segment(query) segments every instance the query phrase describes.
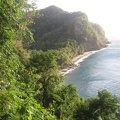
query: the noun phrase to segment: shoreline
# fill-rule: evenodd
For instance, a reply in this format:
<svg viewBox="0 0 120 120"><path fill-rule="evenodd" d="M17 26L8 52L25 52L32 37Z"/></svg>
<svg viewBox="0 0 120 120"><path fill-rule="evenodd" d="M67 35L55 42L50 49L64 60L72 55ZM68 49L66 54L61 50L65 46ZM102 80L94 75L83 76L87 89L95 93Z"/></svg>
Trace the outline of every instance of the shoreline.
<svg viewBox="0 0 120 120"><path fill-rule="evenodd" d="M79 63L83 62L84 60L85 59L96 52L98 51L90 51L88 52L84 52L84 53L79 55L72 59L73 66L72 67L70 66L66 68L60 70L60 74L64 75L63 76L71 72L75 69L81 65Z"/></svg>
<svg viewBox="0 0 120 120"><path fill-rule="evenodd" d="M60 70L60 74L62 74L64 76L69 73L76 69L76 68L80 66L80 63L84 61L84 59L85 59L92 55L93 54L94 54L105 49L109 47L109 44L108 46L99 50L92 51L84 52L84 53L79 55L72 59L73 66L70 66L66 68Z"/></svg>

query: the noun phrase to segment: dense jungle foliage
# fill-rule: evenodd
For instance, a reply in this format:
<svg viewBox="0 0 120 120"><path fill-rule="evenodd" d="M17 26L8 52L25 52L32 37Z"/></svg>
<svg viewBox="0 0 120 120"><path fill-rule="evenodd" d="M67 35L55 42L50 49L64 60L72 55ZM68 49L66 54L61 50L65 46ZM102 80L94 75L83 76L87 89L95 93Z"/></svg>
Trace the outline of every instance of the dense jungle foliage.
<svg viewBox="0 0 120 120"><path fill-rule="evenodd" d="M27 50L23 48L22 42L31 43L33 39L32 34L28 27L32 22L32 18L37 15L34 9L33 4L28 4L27 0L0 0L0 120L120 120L120 103L119 99L110 93L105 90L99 92L97 97L95 98L84 99L80 97L75 87L71 85L66 86L62 84L65 78L59 74L59 68L58 64L59 52L58 50L49 50L45 52L41 50L37 51L38 50ZM77 43L73 44L72 42L67 42L66 48L69 46L76 45L77 47ZM64 47L60 49L64 51Z"/></svg>
<svg viewBox="0 0 120 120"><path fill-rule="evenodd" d="M77 42L78 45L81 44L84 46L85 51L90 50L99 49L105 45L107 41L106 37L105 39L105 34L103 30L99 25L89 22L88 18L86 14L81 12L77 12L69 13L55 6L50 6L46 8L38 11L39 12L44 15L39 18L37 17L34 18L35 24L31 25L31 29L32 27L34 31L34 37L35 41L32 45L31 48L34 49L40 49L45 50L52 49L56 49L65 47L66 45L71 39L75 41L73 42ZM87 46L85 45L89 43L94 43L94 46Z"/></svg>
<svg viewBox="0 0 120 120"><path fill-rule="evenodd" d="M89 22L88 18L86 14L81 12L75 12L69 13L55 6L50 6L46 8L38 11L39 12L43 15L39 18L40 17L34 17L34 20L35 24L33 24L29 27L33 29L35 43L34 41L29 48L32 49L34 49L46 51L50 49L56 49L58 50L61 57L59 61L61 66L64 66L71 63L71 59L77 55L81 54L86 51L96 50L101 49L101 48L106 46L106 43L108 43L107 39L105 38L105 34L102 28L102 27L97 24ZM64 52L64 56L63 58L63 54Z"/></svg>

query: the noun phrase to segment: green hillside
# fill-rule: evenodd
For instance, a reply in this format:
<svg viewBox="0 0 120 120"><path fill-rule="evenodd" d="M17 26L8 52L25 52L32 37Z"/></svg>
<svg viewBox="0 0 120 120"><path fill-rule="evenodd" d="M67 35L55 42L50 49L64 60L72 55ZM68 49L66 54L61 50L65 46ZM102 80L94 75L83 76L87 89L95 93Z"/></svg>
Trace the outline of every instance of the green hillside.
<svg viewBox="0 0 120 120"><path fill-rule="evenodd" d="M80 96L79 95L76 88L72 85L65 85L63 84L65 77L59 74L59 67L57 63L59 54L62 53L60 58L65 58L70 57L74 53L79 51L79 48L82 48L82 45L77 44L78 40L68 40L71 42L66 42L66 46L57 50L49 50L44 52L40 50L41 51L33 50L27 50L23 48L22 42L26 40L28 42L32 42L32 34L28 27L31 24L33 16L36 16L32 5L28 4L26 0L0 0L0 120L120 120L120 99L105 90L99 91L97 96L94 98L85 99ZM63 51L66 51L67 54L63 55ZM102 30L98 28L94 26L98 31ZM58 9L57 13L62 10ZM43 27L46 31L48 30ZM52 17L52 13L49 11L50 12Z"/></svg>
<svg viewBox="0 0 120 120"><path fill-rule="evenodd" d="M81 12L77 12L69 13L55 6L52 6L48 7L39 11L43 16L39 18L34 18L35 22L35 24L30 27L34 30L34 37L35 41L31 46L30 48L33 49L41 49L44 51L48 50L49 49L56 49L63 48L68 44L66 43L73 41L71 42L77 43L78 46L82 46L83 47L79 49L83 49L84 48L84 51L88 51L93 50L99 49L106 46L107 40L105 37L104 31L103 30L99 25L89 22L88 18L86 14ZM83 51L83 50L79 50L82 51Z"/></svg>

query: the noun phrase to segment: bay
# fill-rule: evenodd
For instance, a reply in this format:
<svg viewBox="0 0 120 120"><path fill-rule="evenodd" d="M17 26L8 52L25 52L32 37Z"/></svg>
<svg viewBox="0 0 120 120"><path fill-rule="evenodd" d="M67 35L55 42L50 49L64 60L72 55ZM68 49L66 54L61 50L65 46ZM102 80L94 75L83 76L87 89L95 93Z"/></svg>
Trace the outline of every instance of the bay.
<svg viewBox="0 0 120 120"><path fill-rule="evenodd" d="M80 95L81 96L85 98L92 97L98 96L97 95L98 91L105 89L119 97L120 97L120 40L118 39L111 39L110 41L112 42L110 46L111 47L109 47L98 52L92 55L87 58L81 63L80 62L80 66L70 73L64 76L67 78L65 83L66 85L71 83L75 85L77 88Z"/></svg>

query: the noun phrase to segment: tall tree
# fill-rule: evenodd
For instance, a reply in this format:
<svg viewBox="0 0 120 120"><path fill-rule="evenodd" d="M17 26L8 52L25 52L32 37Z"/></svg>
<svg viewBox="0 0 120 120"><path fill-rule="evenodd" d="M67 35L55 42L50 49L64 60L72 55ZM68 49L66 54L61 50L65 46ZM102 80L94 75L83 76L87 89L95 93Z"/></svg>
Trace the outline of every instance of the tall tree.
<svg viewBox="0 0 120 120"><path fill-rule="evenodd" d="M38 84L42 83L40 84L42 84L42 88L40 86L40 89L42 89L42 101L44 107L48 107L50 102L50 95L54 90L55 88L59 86L62 81L63 81L64 77L59 74L57 62L57 57L58 59L57 55L58 55L57 51L50 51L52 50L45 52L35 52L31 58L30 60L31 62L30 66L31 65L36 68L36 73L40 75L39 76ZM39 99L39 94L37 96ZM39 90L39 87L38 88Z"/></svg>
<svg viewBox="0 0 120 120"><path fill-rule="evenodd" d="M32 71L28 71L25 67L21 62L17 53L17 50L15 46L15 40L25 39L30 39L32 38L32 34L28 28L28 24L31 23L31 17L30 17L32 14L31 7L28 3L27 5L27 0L0 0L0 119L3 120L32 120L32 119L36 120L40 119L42 120L47 119L51 119L49 118L55 119L55 117L50 114L39 104L37 102L33 97L33 86L31 89L31 79L35 79L33 73L32 75ZM29 17L25 15L30 15L29 18L27 18ZM28 82L26 84L26 81L30 81Z"/></svg>
<svg viewBox="0 0 120 120"><path fill-rule="evenodd" d="M118 116L120 113L119 114L120 108L120 102L118 98L105 90L101 90L103 91L98 92L98 97L96 98L92 98L85 100L86 101L82 104L80 104L75 114L75 119L77 120L81 119L79 120L93 120L91 119L100 120L119 120L119 117Z"/></svg>
<svg viewBox="0 0 120 120"><path fill-rule="evenodd" d="M55 93L53 95L52 93L53 102L52 100L52 105L54 109L55 115L56 115L58 119L63 120L69 120L67 119L72 120L73 118L74 112L78 105L81 104L82 100L79 95L75 87L71 84L67 86L61 86L60 88L56 89Z"/></svg>

